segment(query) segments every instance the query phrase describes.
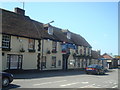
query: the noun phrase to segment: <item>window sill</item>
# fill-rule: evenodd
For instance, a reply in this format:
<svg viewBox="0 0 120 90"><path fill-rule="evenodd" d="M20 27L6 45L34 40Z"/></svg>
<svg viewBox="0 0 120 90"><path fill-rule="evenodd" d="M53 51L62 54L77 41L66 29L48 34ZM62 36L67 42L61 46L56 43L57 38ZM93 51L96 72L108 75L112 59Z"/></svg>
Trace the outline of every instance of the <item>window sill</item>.
<svg viewBox="0 0 120 90"><path fill-rule="evenodd" d="M28 49L29 52L36 52L36 50L32 50Z"/></svg>
<svg viewBox="0 0 120 90"><path fill-rule="evenodd" d="M2 51L11 51L11 48L2 48Z"/></svg>
<svg viewBox="0 0 120 90"><path fill-rule="evenodd" d="M57 51L52 51L52 53L57 53Z"/></svg>

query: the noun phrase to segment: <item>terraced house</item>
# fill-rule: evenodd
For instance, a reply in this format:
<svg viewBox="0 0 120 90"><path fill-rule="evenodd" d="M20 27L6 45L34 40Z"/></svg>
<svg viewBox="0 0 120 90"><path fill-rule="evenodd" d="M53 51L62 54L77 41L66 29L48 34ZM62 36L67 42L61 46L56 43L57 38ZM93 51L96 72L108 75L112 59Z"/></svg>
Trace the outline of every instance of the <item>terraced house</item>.
<svg viewBox="0 0 120 90"><path fill-rule="evenodd" d="M49 24L44 24L40 22L36 21L25 15L25 11L19 8L15 8L14 12L1 9L0 10L2 18L2 31L0 31L1 43L1 51L0 49L2 56L1 55L2 65L2 70L59 70L64 70L71 69L84 68L91 63L91 50L92 48L90 44L81 36L77 34L73 33L68 30L64 30L60 28L55 27Z"/></svg>

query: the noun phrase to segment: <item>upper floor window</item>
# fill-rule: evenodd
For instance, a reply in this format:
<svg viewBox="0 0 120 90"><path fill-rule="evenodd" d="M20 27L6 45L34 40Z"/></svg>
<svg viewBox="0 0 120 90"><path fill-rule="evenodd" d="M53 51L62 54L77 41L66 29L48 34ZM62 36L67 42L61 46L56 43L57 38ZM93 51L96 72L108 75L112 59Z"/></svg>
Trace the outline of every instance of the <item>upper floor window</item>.
<svg viewBox="0 0 120 90"><path fill-rule="evenodd" d="M57 42L54 42L53 40L52 45L52 52L56 52L57 50Z"/></svg>
<svg viewBox="0 0 120 90"><path fill-rule="evenodd" d="M78 55L78 46L76 46L76 50L75 50Z"/></svg>
<svg viewBox="0 0 120 90"><path fill-rule="evenodd" d="M53 35L53 28L52 27L48 27L48 34Z"/></svg>
<svg viewBox="0 0 120 90"><path fill-rule="evenodd" d="M82 49L80 49L80 53L82 56Z"/></svg>
<svg viewBox="0 0 120 90"><path fill-rule="evenodd" d="M11 39L9 35L3 35L2 38L2 48L8 48L9 50L10 46L10 41Z"/></svg>
<svg viewBox="0 0 120 90"><path fill-rule="evenodd" d="M86 47L84 47L84 55L86 55Z"/></svg>
<svg viewBox="0 0 120 90"><path fill-rule="evenodd" d="M34 50L35 48L35 40L33 39L29 39L28 48L30 50Z"/></svg>
<svg viewBox="0 0 120 90"><path fill-rule="evenodd" d="M90 55L90 49L88 47L88 55Z"/></svg>

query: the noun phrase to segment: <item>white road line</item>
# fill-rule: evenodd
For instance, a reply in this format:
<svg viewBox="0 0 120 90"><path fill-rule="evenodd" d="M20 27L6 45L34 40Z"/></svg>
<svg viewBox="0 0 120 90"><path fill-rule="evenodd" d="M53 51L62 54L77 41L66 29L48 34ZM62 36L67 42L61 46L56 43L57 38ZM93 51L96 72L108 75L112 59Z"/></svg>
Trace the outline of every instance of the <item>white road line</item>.
<svg viewBox="0 0 120 90"><path fill-rule="evenodd" d="M118 88L117 84L116 86L112 87L113 88Z"/></svg>
<svg viewBox="0 0 120 90"><path fill-rule="evenodd" d="M100 87L96 87L91 85L86 85L88 86L79 87L82 88L98 88Z"/></svg>
<svg viewBox="0 0 120 90"><path fill-rule="evenodd" d="M93 85L88 85L81 87L78 88L101 88L99 87L93 86L96 84L91 84Z"/></svg>
<svg viewBox="0 0 120 90"><path fill-rule="evenodd" d="M102 85L97 85L99 87Z"/></svg>
<svg viewBox="0 0 120 90"><path fill-rule="evenodd" d="M81 82L77 82L75 83L71 83L63 85L59 85L62 87L68 86L80 83Z"/></svg>
<svg viewBox="0 0 120 90"><path fill-rule="evenodd" d="M80 82L83 84L88 84L90 82Z"/></svg>
<svg viewBox="0 0 120 90"><path fill-rule="evenodd" d="M94 85L96 84L91 84Z"/></svg>
<svg viewBox="0 0 120 90"><path fill-rule="evenodd" d="M62 82L68 81L66 80L62 80L60 81L48 82L36 84L33 84L33 86L37 86L41 85L50 84Z"/></svg>

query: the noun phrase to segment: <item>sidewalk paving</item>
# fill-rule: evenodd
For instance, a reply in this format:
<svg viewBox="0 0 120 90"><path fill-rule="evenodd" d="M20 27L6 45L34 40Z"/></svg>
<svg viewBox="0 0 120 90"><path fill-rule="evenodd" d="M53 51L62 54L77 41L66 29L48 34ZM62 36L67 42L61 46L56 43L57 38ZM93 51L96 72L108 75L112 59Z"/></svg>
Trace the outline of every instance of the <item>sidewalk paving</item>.
<svg viewBox="0 0 120 90"><path fill-rule="evenodd" d="M49 77L62 76L69 76L76 75L85 74L85 72L81 70L70 70L64 71L60 70L56 70L54 71L25 71L21 73L20 72L18 73L13 73L14 79L26 79L39 78Z"/></svg>

